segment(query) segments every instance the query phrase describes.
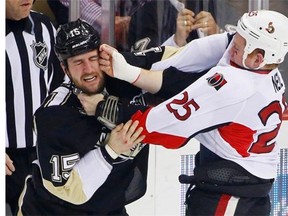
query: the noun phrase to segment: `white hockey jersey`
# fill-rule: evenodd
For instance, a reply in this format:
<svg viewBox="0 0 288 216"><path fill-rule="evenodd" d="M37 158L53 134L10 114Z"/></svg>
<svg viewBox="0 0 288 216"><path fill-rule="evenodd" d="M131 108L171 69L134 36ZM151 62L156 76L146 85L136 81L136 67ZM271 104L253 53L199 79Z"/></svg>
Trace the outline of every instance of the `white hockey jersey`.
<svg viewBox="0 0 288 216"><path fill-rule="evenodd" d="M139 112L134 115L132 119L140 121L140 125L144 127L144 133L146 136L144 142L161 145L168 148L178 148L186 144L189 139L194 137L207 148L223 158L229 160L233 161L239 164L255 176L266 179L274 178L276 175L278 159L278 147L276 142L277 136L281 123L282 115L285 109L284 92L285 88L283 80L278 69L266 71L251 71L231 65L227 51L217 66L213 68L206 74L180 93L168 100L155 107L150 109L143 113Z"/></svg>

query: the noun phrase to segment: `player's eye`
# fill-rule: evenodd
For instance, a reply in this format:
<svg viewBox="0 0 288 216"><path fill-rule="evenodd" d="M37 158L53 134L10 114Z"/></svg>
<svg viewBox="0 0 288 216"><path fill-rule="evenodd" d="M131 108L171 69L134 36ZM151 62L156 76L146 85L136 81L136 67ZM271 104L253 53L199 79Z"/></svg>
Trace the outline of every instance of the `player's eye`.
<svg viewBox="0 0 288 216"><path fill-rule="evenodd" d="M99 57L98 56L94 56L89 59L92 61L98 61Z"/></svg>

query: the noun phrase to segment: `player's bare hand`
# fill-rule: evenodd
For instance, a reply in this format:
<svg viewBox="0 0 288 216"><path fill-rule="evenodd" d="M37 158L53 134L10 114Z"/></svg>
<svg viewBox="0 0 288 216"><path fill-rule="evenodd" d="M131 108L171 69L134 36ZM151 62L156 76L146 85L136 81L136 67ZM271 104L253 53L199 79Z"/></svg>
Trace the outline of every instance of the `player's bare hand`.
<svg viewBox="0 0 288 216"><path fill-rule="evenodd" d="M142 127L138 127L139 122L130 120L127 123L118 125L112 130L107 144L113 149L115 153L120 154L128 151L135 145L141 142L145 137L144 135L141 135L143 129Z"/></svg>
<svg viewBox="0 0 288 216"><path fill-rule="evenodd" d="M6 175L12 175L15 170L15 168L13 164L13 162L7 154L6 155L6 159L5 157L6 163L5 161L6 167Z"/></svg>
<svg viewBox="0 0 288 216"><path fill-rule="evenodd" d="M103 71L108 75L112 77L114 77L112 61L113 60L112 56L113 52L119 52L116 49L106 44L102 44L99 49L100 51L100 57L99 61L100 69Z"/></svg>
<svg viewBox="0 0 288 216"><path fill-rule="evenodd" d="M89 95L88 95L84 93L81 93L77 95L77 96L81 103L87 115L94 116L96 111L96 108L99 102L103 100L104 100L104 95L100 93L99 94Z"/></svg>

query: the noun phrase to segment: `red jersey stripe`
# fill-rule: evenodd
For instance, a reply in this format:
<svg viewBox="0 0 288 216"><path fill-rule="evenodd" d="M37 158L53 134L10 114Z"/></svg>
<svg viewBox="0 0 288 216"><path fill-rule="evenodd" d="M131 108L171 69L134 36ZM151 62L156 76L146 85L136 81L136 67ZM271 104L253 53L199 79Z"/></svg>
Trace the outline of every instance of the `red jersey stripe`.
<svg viewBox="0 0 288 216"><path fill-rule="evenodd" d="M223 195L222 195L218 203L218 205L215 212L215 216L224 216L226 211L226 209L228 205L228 203L230 199L233 196L225 194Z"/></svg>
<svg viewBox="0 0 288 216"><path fill-rule="evenodd" d="M132 121L137 120L139 121L139 123L138 127L143 127L142 135L146 135L145 139L141 142L150 144L148 143L159 145L165 146L164 147L173 149L180 148L184 144L187 139L187 138L175 135L162 133L156 132L148 132L146 126L146 122L147 116L151 108L142 113L141 111L137 111L132 117Z"/></svg>
<svg viewBox="0 0 288 216"><path fill-rule="evenodd" d="M222 138L234 148L238 153L244 157L248 157L249 155L248 150L250 146L253 141L253 134L255 134L255 131L243 125L235 123L230 124L222 127L218 129L219 132Z"/></svg>

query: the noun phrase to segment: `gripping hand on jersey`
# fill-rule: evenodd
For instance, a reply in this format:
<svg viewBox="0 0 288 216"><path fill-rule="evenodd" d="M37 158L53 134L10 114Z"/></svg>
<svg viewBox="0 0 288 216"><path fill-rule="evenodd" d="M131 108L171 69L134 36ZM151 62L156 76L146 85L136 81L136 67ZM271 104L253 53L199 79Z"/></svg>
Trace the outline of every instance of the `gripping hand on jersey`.
<svg viewBox="0 0 288 216"><path fill-rule="evenodd" d="M128 122L124 124L122 123L118 125L112 130L108 140L107 145L118 155L122 154L123 153L128 152L141 142L145 137L145 135L140 135L143 130L143 128L142 127L138 127L139 122L130 120Z"/></svg>
<svg viewBox="0 0 288 216"><path fill-rule="evenodd" d="M140 74L141 70L142 69L131 65L127 63L125 59L117 50L110 46L106 44L104 44L100 46L100 61L99 59L100 69L103 71L108 75L128 82L130 83L134 83L138 78Z"/></svg>

